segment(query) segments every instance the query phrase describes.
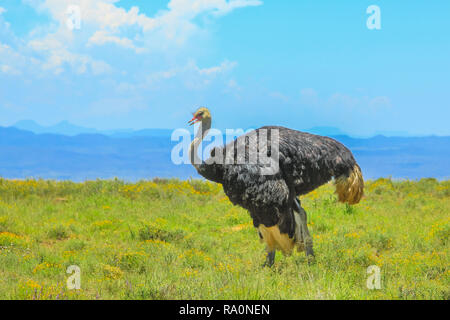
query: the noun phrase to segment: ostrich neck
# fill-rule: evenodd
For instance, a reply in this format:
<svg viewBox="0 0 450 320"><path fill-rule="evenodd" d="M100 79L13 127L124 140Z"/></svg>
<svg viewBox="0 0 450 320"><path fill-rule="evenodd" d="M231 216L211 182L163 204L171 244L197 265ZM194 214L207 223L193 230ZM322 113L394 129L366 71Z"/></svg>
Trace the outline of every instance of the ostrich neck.
<svg viewBox="0 0 450 320"><path fill-rule="evenodd" d="M197 170L198 171L199 170L199 166L203 163L201 159L198 156L198 148L204 138L208 133L211 127L211 119L206 119L201 122L196 134L196 136L190 145L189 151L190 159L190 160L192 164Z"/></svg>

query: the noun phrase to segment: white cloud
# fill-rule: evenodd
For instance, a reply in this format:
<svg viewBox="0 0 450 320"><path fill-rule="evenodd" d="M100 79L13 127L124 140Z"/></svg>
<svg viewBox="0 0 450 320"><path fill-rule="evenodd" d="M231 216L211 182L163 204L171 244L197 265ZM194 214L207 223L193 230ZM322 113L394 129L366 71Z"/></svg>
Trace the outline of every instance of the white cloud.
<svg viewBox="0 0 450 320"><path fill-rule="evenodd" d="M200 90L205 89L212 84L215 79L219 83L223 83L226 92L238 91L241 89L235 80L228 78L228 74L238 63L226 60L216 66L203 68L199 67L195 61L189 60L184 66L171 68L166 70L152 72L148 74L143 78L138 78L133 83L124 79L113 84L114 90L119 93L124 94L135 94L140 91L158 91L162 85L171 82L179 88L181 87L192 90Z"/></svg>
<svg viewBox="0 0 450 320"><path fill-rule="evenodd" d="M5 74L12 75L18 75L23 74L21 70L25 69L35 62L35 59L30 59L21 54L8 45L0 42L0 72Z"/></svg>
<svg viewBox="0 0 450 320"><path fill-rule="evenodd" d="M88 42L88 46L95 45L103 45L107 43L112 43L122 47L134 50L137 53L143 53L146 51L145 49L136 47L131 39L124 37L120 37L108 34L106 31L97 31L89 38Z"/></svg>
<svg viewBox="0 0 450 320"><path fill-rule="evenodd" d="M361 101L361 99L356 97L351 96L347 94L338 93L334 93L328 100L328 104L333 105L344 106L350 108L352 108L358 105Z"/></svg>
<svg viewBox="0 0 450 320"><path fill-rule="evenodd" d="M311 88L304 88L300 90L300 99L301 103L306 104L313 106L317 105L319 101L317 91Z"/></svg>
<svg viewBox="0 0 450 320"><path fill-rule="evenodd" d="M232 95L235 98L240 100L241 99L241 95L242 89L236 80L232 78L232 79L225 80L224 86L222 92L228 94Z"/></svg>
<svg viewBox="0 0 450 320"><path fill-rule="evenodd" d="M3 41L7 41L11 39L12 37L12 33L10 29L10 23L6 22L3 15L2 14L6 12L6 11L7 10L2 7L0 7L0 39Z"/></svg>
<svg viewBox="0 0 450 320"><path fill-rule="evenodd" d="M96 60L85 54L79 54L71 52L58 38L50 36L45 38L37 40L33 40L28 43L28 46L35 51L42 54L43 61L41 66L44 71L51 71L55 74L63 73L65 65L69 65L73 71L77 74L91 73L95 75L111 72L111 68L108 64L100 60Z"/></svg>
<svg viewBox="0 0 450 320"><path fill-rule="evenodd" d="M282 93L278 91L273 91L275 92L270 92L269 95L270 97L281 101L285 103L289 102L289 97L288 97Z"/></svg>
<svg viewBox="0 0 450 320"><path fill-rule="evenodd" d="M230 79L226 84L229 89L231 90L235 90L240 91L241 89L241 87L239 85L236 80L232 79Z"/></svg>
<svg viewBox="0 0 450 320"><path fill-rule="evenodd" d="M225 77L238 63L225 60L219 65L211 67L205 68L201 68L193 61L189 61L187 65L182 70L184 82L185 87L192 90L201 90L211 85L212 82L217 78L219 79Z"/></svg>
<svg viewBox="0 0 450 320"><path fill-rule="evenodd" d="M149 106L144 102L140 99L132 97L128 97L124 98L120 97L114 97L112 98L106 97L92 103L89 106L87 113L90 116L120 116L128 113L134 110L146 110Z"/></svg>
<svg viewBox="0 0 450 320"><path fill-rule="evenodd" d="M222 1L221 9L214 13L217 15L223 15L228 13L235 9L250 6L259 6L263 4L262 1L254 0L236 0L234 1L230 1L224 5Z"/></svg>
<svg viewBox="0 0 450 320"><path fill-rule="evenodd" d="M197 70L200 75L205 75L212 76L226 72L227 72L233 69L237 64L236 62L231 62L227 60L225 60L218 66L216 66L208 68L201 69L194 65L193 67Z"/></svg>
<svg viewBox="0 0 450 320"><path fill-rule="evenodd" d="M217 77L226 75L229 72L238 64L232 61L224 60L220 65L204 68L199 67L195 61L191 60L184 66L156 72L152 73L146 77L146 81L140 85L145 88L153 87L161 81L172 79L176 77L180 77L184 79L184 83L185 87L196 90L202 89L206 87Z"/></svg>
<svg viewBox="0 0 450 320"><path fill-rule="evenodd" d="M369 101L369 106L373 108L387 107L391 107L391 101L388 97L384 96L379 96L374 98Z"/></svg>
<svg viewBox="0 0 450 320"><path fill-rule="evenodd" d="M8 65L3 65L5 64L1 65L0 66L0 71L3 73L13 75L19 75L22 73L13 67Z"/></svg>
<svg viewBox="0 0 450 320"><path fill-rule="evenodd" d="M168 7L173 14L178 17L184 17L191 18L196 16L202 13L210 13L214 15L223 15L229 13L235 9L240 8L251 6L257 6L262 5L262 1L254 0L228 0L230 1L222 0L171 0L168 5Z"/></svg>
<svg viewBox="0 0 450 320"><path fill-rule="evenodd" d="M30 39L25 46L36 52L42 61L42 70L59 74L69 67L77 74L92 72L96 74L110 71L114 68L98 58L108 59L110 52L103 56L97 54L95 59L91 57L93 48L113 44L119 47L132 50L137 54L161 54L165 56L174 56L183 51L185 45L191 45L193 36L205 33L198 21L202 21L199 17L209 16L216 17L227 14L236 9L251 6L257 6L263 3L257 0L171 0L165 9L152 16L141 13L137 5L127 10L115 5L119 0L23 0L40 12L44 12L51 16L53 22L45 27L39 26L30 33ZM69 16L67 9L71 6L80 6L81 30L69 30L67 23ZM220 65L203 69L198 68L197 72L202 75L213 76L232 69L236 64L226 61Z"/></svg>
<svg viewBox="0 0 450 320"><path fill-rule="evenodd" d="M362 112L376 109L389 107L391 106L391 102L389 98L385 96L380 96L370 97L366 94L362 95L352 95L338 92L333 94L327 98L320 97L317 91L311 88L305 88L300 90L300 103L308 106L333 109L345 108L353 111L358 110Z"/></svg>
<svg viewBox="0 0 450 320"><path fill-rule="evenodd" d="M79 5L83 27L92 28L96 34L90 44L101 45L110 42L129 48L140 47L135 43L137 39L124 39L120 32L129 27L138 27L143 34L140 40L148 45L150 41L145 41L158 39L161 43L157 43L161 48L170 45L182 45L200 28L194 24L193 20L203 14L209 14L213 16L224 15L238 8L261 5L262 1L252 0L171 0L168 4L166 9L151 17L139 12L139 8L135 6L127 10L115 5L118 0L44 0L40 2L31 2L38 10L49 12L54 19L59 22L60 27L65 27L68 18L67 8L72 5Z"/></svg>

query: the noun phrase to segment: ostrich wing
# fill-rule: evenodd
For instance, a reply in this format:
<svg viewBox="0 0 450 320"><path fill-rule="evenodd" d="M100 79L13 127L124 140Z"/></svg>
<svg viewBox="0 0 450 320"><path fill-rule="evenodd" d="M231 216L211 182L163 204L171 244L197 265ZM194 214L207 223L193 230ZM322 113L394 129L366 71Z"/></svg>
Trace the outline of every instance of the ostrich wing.
<svg viewBox="0 0 450 320"><path fill-rule="evenodd" d="M271 206L280 208L291 204L292 196L303 195L315 189L335 177L347 174L356 163L351 152L342 144L333 139L281 127L268 126L257 129L254 133L259 137L262 129L269 131L268 141L251 141L249 137L250 133L239 137L224 147L216 147L211 152L212 157L223 159L226 154L225 150L233 150L231 162L227 162L223 167L223 176L222 182L225 192L233 203L238 204L249 210L259 210ZM274 146L271 141L272 133L270 132L275 129L279 132L279 171L272 175L266 175L262 174L265 165L259 163L249 162L250 157L266 147L271 153ZM245 150L244 154L238 150Z"/></svg>
<svg viewBox="0 0 450 320"><path fill-rule="evenodd" d="M356 162L351 152L343 145L337 141L331 138L307 133L281 127L277 127L280 133L280 167L288 183L294 187L296 195L302 195L308 193L331 180L333 177L337 177L348 174L355 167Z"/></svg>

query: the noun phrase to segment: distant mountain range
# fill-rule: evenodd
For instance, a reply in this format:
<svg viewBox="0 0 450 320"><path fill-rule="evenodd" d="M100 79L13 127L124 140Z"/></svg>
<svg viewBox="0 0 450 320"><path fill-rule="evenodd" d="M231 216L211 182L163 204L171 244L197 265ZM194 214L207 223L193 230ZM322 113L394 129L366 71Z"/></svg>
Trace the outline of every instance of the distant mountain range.
<svg viewBox="0 0 450 320"><path fill-rule="evenodd" d="M100 134L115 137L122 137L120 138L136 136L166 136L171 134L173 130L167 129L147 129L139 130L127 129L105 130L99 130L75 125L67 121L63 121L51 126L43 126L32 120L24 120L16 122L12 127L32 132L36 134L41 134L45 133L72 136L83 134Z"/></svg>
<svg viewBox="0 0 450 320"><path fill-rule="evenodd" d="M150 136L166 136L172 133L172 129L145 129L139 130L127 129L105 130L101 130L75 125L67 121L63 121L51 126L43 126L32 120L22 120L15 123L12 127L32 132L38 134L47 133L73 136L81 134L101 134L114 137ZM348 135L340 129L333 127L319 126L304 130L315 134L330 136L343 135Z"/></svg>
<svg viewBox="0 0 450 320"><path fill-rule="evenodd" d="M126 129L102 130L75 125L67 121L62 121L54 125L48 126L43 126L32 120L22 120L15 123L12 127L33 132L37 134L48 133L72 136L83 134L101 134L114 137L150 136L166 136L171 134L172 130L170 129L144 129L140 130ZM315 134L327 136L334 136L345 135L350 136L349 134L336 127L324 126L318 126L301 130ZM382 135L390 137L404 137L411 136L406 132L377 131L375 135Z"/></svg>
<svg viewBox="0 0 450 320"><path fill-rule="evenodd" d="M178 143L170 140L171 130L161 129L152 129L136 131L113 131L101 134L96 131L86 133L87 128L78 127L66 122L50 127L55 132L49 133L35 133L46 129L34 123L22 121L16 125L31 129L25 130L14 127L0 127L0 176L6 178L28 178L64 179L80 181L91 179L116 177L132 181L157 177L176 177L182 179L199 176L190 164L176 165L171 161L172 148ZM365 139L352 138L344 135L330 135L351 149L362 168L365 178L387 177L416 179L424 177L434 177L440 179L450 179L450 137L391 137L377 136ZM324 128L317 129L323 134Z"/></svg>
<svg viewBox="0 0 450 320"><path fill-rule="evenodd" d="M83 133L100 133L96 129L88 128L83 127L74 125L67 121L62 121L54 125L50 126L43 126L39 124L32 120L22 120L14 124L13 127L24 130L30 131L37 134L46 133L51 133L58 134L67 135L71 136Z"/></svg>

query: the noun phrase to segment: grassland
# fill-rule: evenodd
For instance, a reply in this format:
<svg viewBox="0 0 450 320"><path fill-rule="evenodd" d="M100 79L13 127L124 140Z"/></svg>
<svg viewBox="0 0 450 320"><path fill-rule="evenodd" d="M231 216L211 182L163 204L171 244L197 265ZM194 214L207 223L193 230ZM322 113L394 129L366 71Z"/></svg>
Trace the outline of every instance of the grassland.
<svg viewBox="0 0 450 320"><path fill-rule="evenodd" d="M80 183L37 180L0 180L0 299L450 299L449 241L450 225L450 181L439 182L433 179L397 182L384 179L366 182L366 196L360 204L350 207L336 202L331 183L301 199L308 214L310 230L313 236L316 255L315 263L308 264L303 252L286 257L277 252L274 268L261 268L265 258L264 245L260 243L249 216L244 210L231 204L223 193L220 186L208 182L167 180L143 181L133 184L117 180L102 180ZM371 264L381 267L381 290L370 290L366 287L367 269ZM75 264L81 268L81 290L68 290L66 268Z"/></svg>

